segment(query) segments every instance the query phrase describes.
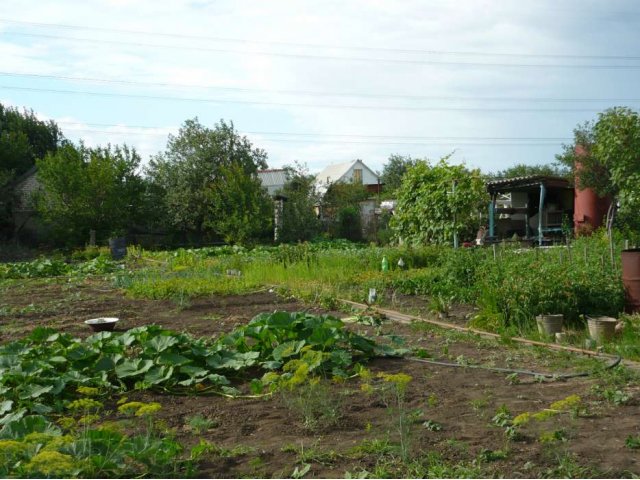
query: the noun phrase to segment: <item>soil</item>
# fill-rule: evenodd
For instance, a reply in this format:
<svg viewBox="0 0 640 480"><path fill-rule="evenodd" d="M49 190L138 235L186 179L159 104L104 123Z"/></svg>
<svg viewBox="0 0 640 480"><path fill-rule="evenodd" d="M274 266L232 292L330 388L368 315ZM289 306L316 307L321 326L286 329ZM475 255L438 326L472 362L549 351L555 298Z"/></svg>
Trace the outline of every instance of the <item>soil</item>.
<svg viewBox="0 0 640 480"><path fill-rule="evenodd" d="M640 455L625 446L626 437L640 435L640 393L635 385L620 386L630 399L620 406L606 401L596 388L604 380L592 377L540 382L531 377L519 376L519 382L505 378L505 373L468 368L454 368L400 359L378 358L366 366L373 372L404 373L412 377L407 394L407 411L420 411L410 429L411 458L424 459L437 452L443 465L480 467L473 475L519 478L585 476L624 477L640 474ZM184 446L191 447L203 439L236 453L212 454L200 464L201 477L229 478L252 477L279 478L292 476L295 468L310 464L306 478L344 478L348 471L353 477L365 469L373 475L386 474L380 467L388 463L387 476L412 475L410 471L394 470L401 467L397 454L371 450L374 440L398 444L397 411L387 406L379 394L363 392L358 377L341 384L326 382L327 389L319 400L339 412L333 423L306 429L298 410L292 407L292 394L277 394L270 397L229 399L217 396L181 396L144 392L128 393L129 400L156 401L163 405L159 418ZM218 296L198 299L180 307L171 302L128 299L122 292L97 281L87 280L77 284L38 281L26 282L0 291L0 343L22 337L37 326L49 326L81 337L92 333L82 322L90 318L112 316L119 317L118 331L151 323L201 336L216 336L250 320L257 313L279 310L331 313L343 317L351 314L329 312L263 291L248 295ZM391 334L404 338L409 346L422 348L431 357L446 361L549 372L566 369L572 363L571 356L556 356L541 348L516 347L421 326L386 322L379 327L350 323L349 327L370 335ZM503 404L514 416L524 412L537 412L574 393L580 396L587 409L578 415L560 414L548 421L527 425L520 438L508 440L503 428L493 425L492 418ZM188 427L189 419L198 413L213 421L210 429L196 433ZM565 439L549 444L539 441L540 434L561 431ZM450 312L455 322L463 324L470 308ZM404 297L406 312L420 308ZM452 469L437 476L463 475Z"/></svg>

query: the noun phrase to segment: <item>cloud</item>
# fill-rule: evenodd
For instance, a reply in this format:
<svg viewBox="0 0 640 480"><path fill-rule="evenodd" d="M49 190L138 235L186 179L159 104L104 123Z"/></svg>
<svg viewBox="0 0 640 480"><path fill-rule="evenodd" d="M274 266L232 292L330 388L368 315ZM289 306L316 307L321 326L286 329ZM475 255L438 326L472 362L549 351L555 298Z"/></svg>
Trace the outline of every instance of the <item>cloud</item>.
<svg viewBox="0 0 640 480"><path fill-rule="evenodd" d="M221 104L113 96L108 98L11 91L12 100L58 119L71 118L85 124L144 125L158 129L111 127L64 128L68 135L98 143L128 141L146 156L165 147L164 133L196 115L203 123L211 126L221 118L232 119L239 131L386 136L447 137L568 137L576 124L592 117L607 104L544 103L480 100L484 97L581 97L634 96L638 70L580 70L534 67L499 67L494 64L523 63L601 63L607 60L505 55L443 54L449 52L589 55L627 53L640 55L634 41L635 3L624 1L603 7L600 3L569 0L559 7L551 0L528 3L504 1L389 0L244 2L179 0L171 2L113 0L24 2L7 0L0 5L0 17L32 22L99 27L85 30L2 23L3 39L0 43L2 70L139 82L221 86L261 90L248 92L190 87L156 87L131 84L71 82L60 79L23 80L30 88L69 89L164 97L178 96L227 100ZM490 171L516 163L543 163L552 161L560 146L479 146L460 141L409 141L398 138L396 145L382 139L332 138L342 142L330 143L325 136L311 137L316 143L287 141L282 137L252 134L252 141L267 149L272 167L299 160L318 170L328 164L360 157L378 170L391 152L435 159L457 148L456 158ZM477 110L405 110L325 108L334 105L473 108ZM370 97L294 95L272 92L276 90L301 90L312 92L362 93ZM496 108L548 108L548 112L490 111ZM447 97L439 100L387 98L383 95ZM487 66L410 62L443 62L492 63ZM230 104L233 100L275 103L279 105ZM593 108L594 112L564 112L567 107ZM52 35L65 38L19 36L11 32ZM0 85L18 85L18 80L0 76ZM102 39L112 43L88 42L72 38ZM285 105L294 103L318 104L322 107ZM128 33L123 30L154 34Z"/></svg>

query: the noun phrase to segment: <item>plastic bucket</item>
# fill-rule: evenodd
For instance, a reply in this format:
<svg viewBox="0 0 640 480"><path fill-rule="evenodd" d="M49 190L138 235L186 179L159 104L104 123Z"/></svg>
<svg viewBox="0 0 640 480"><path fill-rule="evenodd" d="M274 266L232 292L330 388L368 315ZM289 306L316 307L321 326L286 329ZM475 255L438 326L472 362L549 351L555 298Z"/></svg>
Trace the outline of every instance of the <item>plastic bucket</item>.
<svg viewBox="0 0 640 480"><path fill-rule="evenodd" d="M610 317L593 317L587 316L587 323L590 337L598 343L603 343L611 340L615 333L615 328L617 323L617 319Z"/></svg>
<svg viewBox="0 0 640 480"><path fill-rule="evenodd" d="M536 317L536 319L538 330L541 335L555 337L555 334L562 332L563 322L563 314L549 314L547 315L540 315Z"/></svg>

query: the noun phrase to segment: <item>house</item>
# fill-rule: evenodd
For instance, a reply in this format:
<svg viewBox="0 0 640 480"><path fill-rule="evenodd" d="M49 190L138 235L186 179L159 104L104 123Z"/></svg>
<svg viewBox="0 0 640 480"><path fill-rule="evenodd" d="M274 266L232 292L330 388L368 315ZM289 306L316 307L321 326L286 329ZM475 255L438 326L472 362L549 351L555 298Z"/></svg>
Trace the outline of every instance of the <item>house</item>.
<svg viewBox="0 0 640 480"><path fill-rule="evenodd" d="M489 222L488 239L495 239L509 238L515 235L542 244L550 237L562 237L566 230L572 228L574 204L574 187L567 179L561 177L534 175L535 176L518 177L491 181L487 183L487 189L491 197L489 208Z"/></svg>
<svg viewBox="0 0 640 480"><path fill-rule="evenodd" d="M37 177L37 169L35 165L3 187L9 191L5 197L9 200L9 205L3 206L11 213L11 217L13 224L13 231L8 235L21 240L33 241L36 237L43 232L43 228L36 215L36 211L33 205L32 196L40 187Z"/></svg>
<svg viewBox="0 0 640 480"><path fill-rule="evenodd" d="M268 169L266 170L259 170L257 174L262 183L262 186L267 189L269 195L273 197L277 191L281 190L288 181L289 181L290 177L289 171L285 169Z"/></svg>
<svg viewBox="0 0 640 480"><path fill-rule="evenodd" d="M379 193L381 188L380 177L360 160L353 161L329 166L316 175L316 182L320 193L324 194L330 184L340 182L361 184L365 186L370 193Z"/></svg>

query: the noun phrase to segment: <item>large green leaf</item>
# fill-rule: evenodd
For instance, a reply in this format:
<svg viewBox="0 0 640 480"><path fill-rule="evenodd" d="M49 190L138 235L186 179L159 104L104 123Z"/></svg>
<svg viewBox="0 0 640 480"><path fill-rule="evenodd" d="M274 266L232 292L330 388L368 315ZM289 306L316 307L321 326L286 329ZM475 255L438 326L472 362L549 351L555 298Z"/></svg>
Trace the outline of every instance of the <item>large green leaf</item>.
<svg viewBox="0 0 640 480"><path fill-rule="evenodd" d="M126 378L131 377L138 376L148 371L153 366L153 362L150 360L137 359L133 360L126 360L115 368L115 372L118 378Z"/></svg>
<svg viewBox="0 0 640 480"><path fill-rule="evenodd" d="M165 335L159 336L154 337L145 344L145 347L149 347L159 353L164 351L170 347L178 343L179 341L176 337L172 336Z"/></svg>
<svg viewBox="0 0 640 480"><path fill-rule="evenodd" d="M155 366L150 369L144 376L144 381L152 385L157 385L167 381L173 375L174 369L173 367L161 366Z"/></svg>
<svg viewBox="0 0 640 480"><path fill-rule="evenodd" d="M272 355L275 361L280 361L284 359L298 354L306 342L303 340L299 341L293 341L285 342L279 345L273 350Z"/></svg>
<svg viewBox="0 0 640 480"><path fill-rule="evenodd" d="M20 393L19 396L20 399L26 399L37 398L46 393L50 392L54 388L54 384L46 385L30 384L23 388Z"/></svg>

